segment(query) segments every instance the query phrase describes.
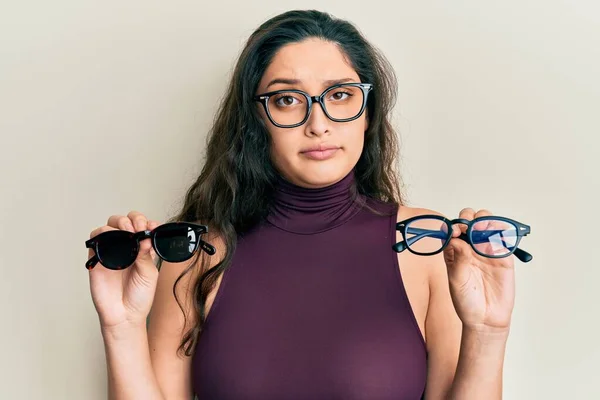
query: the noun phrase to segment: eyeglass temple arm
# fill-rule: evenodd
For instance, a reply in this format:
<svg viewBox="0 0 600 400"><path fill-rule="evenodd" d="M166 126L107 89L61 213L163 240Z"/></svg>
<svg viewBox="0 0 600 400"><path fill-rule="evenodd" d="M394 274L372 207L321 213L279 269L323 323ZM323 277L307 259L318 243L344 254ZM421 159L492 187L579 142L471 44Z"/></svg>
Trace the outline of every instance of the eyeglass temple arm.
<svg viewBox="0 0 600 400"><path fill-rule="evenodd" d="M474 244L478 244L485 243L489 240L489 237L496 235L500 235L504 237L511 236L525 236L523 235L512 235L511 233L516 231L509 230L511 231L498 229L496 230L474 230L471 235L473 240ZM423 237L430 237L437 238L445 241L448 233L441 230L431 230L418 228L408 227L407 230L407 234L418 235L413 237L409 238L411 244Z"/></svg>
<svg viewBox="0 0 600 400"><path fill-rule="evenodd" d="M213 246L209 243L201 239L199 241L201 249L204 251L208 254L212 256L213 255L216 253L216 250L214 246ZM192 243L194 242L189 242Z"/></svg>
<svg viewBox="0 0 600 400"><path fill-rule="evenodd" d="M85 266L87 270L89 270L93 269L96 264L97 264L99 260L97 256L97 255L94 254L86 263Z"/></svg>
<svg viewBox="0 0 600 400"><path fill-rule="evenodd" d="M87 270L89 270L93 269L95 265L99 262L99 260L94 250L94 255L86 262L85 266ZM85 242L86 246L86 248L91 248L95 250L95 245L93 241L89 240Z"/></svg>
<svg viewBox="0 0 600 400"><path fill-rule="evenodd" d="M406 233L416 235L394 245L393 248L396 252L404 251L406 248L422 238L427 237L436 238L445 241L447 238L447 233L440 230L432 230L408 227ZM507 236L505 230L478 230L472 232L473 244L479 244L487 242L490 236L501 234L501 237ZM513 253L521 262L530 262L534 257L529 253L517 247ZM467 242L469 241L467 234L462 234L458 237ZM524 233L518 232L516 236L524 236L528 234L530 230L526 229ZM506 241L502 240L502 243L506 245Z"/></svg>

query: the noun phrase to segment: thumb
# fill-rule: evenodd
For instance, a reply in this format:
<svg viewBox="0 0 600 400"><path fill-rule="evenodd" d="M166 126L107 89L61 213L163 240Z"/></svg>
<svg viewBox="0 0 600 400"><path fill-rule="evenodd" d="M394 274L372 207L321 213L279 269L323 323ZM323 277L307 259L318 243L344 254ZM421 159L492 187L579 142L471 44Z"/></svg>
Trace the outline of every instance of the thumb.
<svg viewBox="0 0 600 400"><path fill-rule="evenodd" d="M145 239L140 242L140 246L137 259L135 260L145 263L154 263L156 257L156 253L152 245L152 239ZM159 225L158 221L149 220L147 226L147 230L154 231Z"/></svg>
<svg viewBox="0 0 600 400"><path fill-rule="evenodd" d="M158 272L155 262L157 256L152 244L152 240L148 239L140 241L140 248L135 263L135 267L138 273L144 280L152 282L156 280L156 276ZM152 231L157 228L160 224L159 222L150 219L146 228Z"/></svg>
<svg viewBox="0 0 600 400"><path fill-rule="evenodd" d="M133 267L136 273L146 285L153 286L156 280L158 271L154 261L155 253L150 240L144 240L140 242L140 248Z"/></svg>
<svg viewBox="0 0 600 400"><path fill-rule="evenodd" d="M464 262L469 260L472 256L472 250L469 244L463 240L453 236L444 252L448 252L453 266L464 263Z"/></svg>
<svg viewBox="0 0 600 400"><path fill-rule="evenodd" d="M470 273L467 267L471 254L471 250L469 244L460 239L452 237L448 245L444 250L444 259L446 263L447 271L450 283L460 287L468 281Z"/></svg>

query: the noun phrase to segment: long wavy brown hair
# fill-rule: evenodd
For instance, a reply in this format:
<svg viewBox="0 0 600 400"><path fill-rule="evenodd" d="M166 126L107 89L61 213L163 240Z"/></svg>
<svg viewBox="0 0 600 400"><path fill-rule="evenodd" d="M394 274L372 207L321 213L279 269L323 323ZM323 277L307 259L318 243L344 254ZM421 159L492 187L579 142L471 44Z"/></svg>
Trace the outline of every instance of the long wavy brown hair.
<svg viewBox="0 0 600 400"><path fill-rule="evenodd" d="M222 259L211 267L210 258L198 251L192 261L175 282L173 292L180 307L185 311L175 290L182 278L192 270L200 272L193 283L194 309L197 323L185 331L179 350L188 356L192 355L206 318L206 299L220 275L230 266L236 247L238 237L263 220L268 212L276 179L276 171L270 159L270 136L253 99L262 75L281 46L313 38L317 38L334 43L338 46L363 82L373 83L374 88L369 96L367 107L369 122L362 153L355 167L356 192L387 203L404 204L397 164L398 144L397 136L390 122L391 111L396 101L396 77L386 58L367 41L355 26L349 22L315 10L296 10L283 13L266 21L251 34L240 55L208 136L205 162L199 176L187 191L181 211L169 220L201 223L208 226L211 236L217 235L224 247Z"/></svg>

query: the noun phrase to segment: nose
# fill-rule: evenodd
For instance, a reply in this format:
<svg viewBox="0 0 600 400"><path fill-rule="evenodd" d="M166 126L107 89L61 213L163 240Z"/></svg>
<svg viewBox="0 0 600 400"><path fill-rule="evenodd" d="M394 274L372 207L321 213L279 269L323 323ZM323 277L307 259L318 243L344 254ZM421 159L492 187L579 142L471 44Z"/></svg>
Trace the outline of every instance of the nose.
<svg viewBox="0 0 600 400"><path fill-rule="evenodd" d="M306 123L305 130L305 134L308 136L320 136L324 135L329 134L330 130L330 121L319 102L314 102L312 105L312 109L309 117Z"/></svg>

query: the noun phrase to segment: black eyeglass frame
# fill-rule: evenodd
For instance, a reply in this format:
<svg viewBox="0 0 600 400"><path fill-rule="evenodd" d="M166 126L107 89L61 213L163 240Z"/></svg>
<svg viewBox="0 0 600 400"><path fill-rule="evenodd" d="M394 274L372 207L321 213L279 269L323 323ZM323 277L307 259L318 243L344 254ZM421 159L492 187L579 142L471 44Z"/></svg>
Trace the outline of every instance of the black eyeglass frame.
<svg viewBox="0 0 600 400"><path fill-rule="evenodd" d="M413 254L426 256L438 254L444 250L452 238L453 228L453 224L463 224L467 225L467 229L466 233L461 234L458 238L470 244L471 248L478 254L483 257L490 258L504 258L514 254L521 262L530 262L534 257L529 253L518 247L522 238L531 232L531 228L527 225L506 217L494 216L484 216L469 220L459 218L451 220L439 215L419 215L396 223L396 230L400 231L404 240L393 245L392 249L398 253L407 249ZM509 253L500 255L490 255L480 252L475 246L473 239L473 228L477 223L486 220L495 220L509 223L516 227L516 241ZM420 219L436 219L445 223L448 227L448 232L438 231L433 231L431 236L435 236L435 232L442 232L446 237L445 241L439 250L425 253L416 251L407 244L408 239L407 230L411 223Z"/></svg>
<svg viewBox="0 0 600 400"><path fill-rule="evenodd" d="M368 95L373 88L373 85L369 83L360 83L353 82L349 83L342 83L331 86L325 89L320 95L312 96L302 90L294 89L286 89L269 92L257 95L253 99L261 103L271 123L276 126L282 128L293 128L303 125L309 118L312 111L312 107L314 103L320 104L322 109L327 117L334 122L348 122L359 118L363 113L365 111L368 99ZM296 93L301 94L307 99L307 111L304 119L299 123L288 125L279 124L275 122L269 110L268 103L270 97L282 93ZM359 87L363 94L363 103L360 110L356 116L344 119L337 119L332 117L327 110L323 99L328 92L344 86L348 86Z"/></svg>
<svg viewBox="0 0 600 400"><path fill-rule="evenodd" d="M182 262L191 258L200 247L206 254L213 255L216 253L216 249L210 244L201 239L201 235L208 232L208 226L187 222L172 222L157 226L153 231L146 230L135 233L121 230L115 230L103 232L85 242L86 248L92 248L95 254L85 263L86 269L91 270L99 262L103 264L101 255L98 251L99 244L102 239L117 232L121 235L125 232L130 233L130 239L135 240L135 247L136 258L139 251L140 240L152 239L152 246L157 255L162 259L167 261L157 248L156 243L156 233L162 229L183 227L190 228L194 231L198 240L196 241L194 249L189 256L176 262ZM128 268L132 264L119 268L111 268L104 266L109 269L118 270Z"/></svg>

